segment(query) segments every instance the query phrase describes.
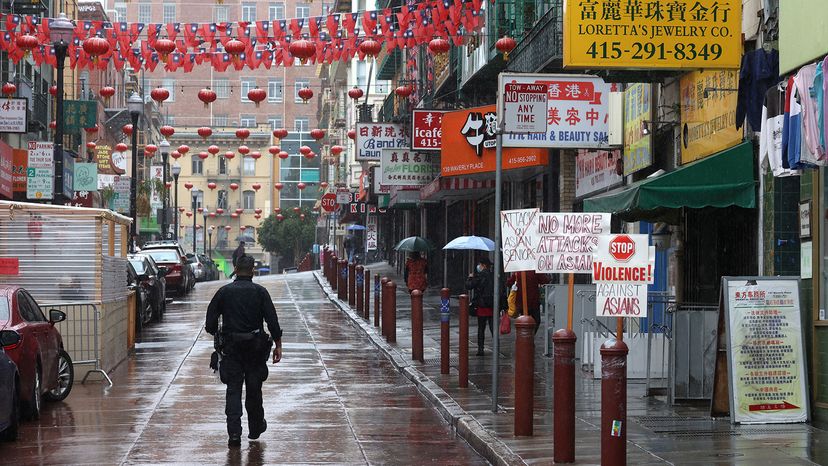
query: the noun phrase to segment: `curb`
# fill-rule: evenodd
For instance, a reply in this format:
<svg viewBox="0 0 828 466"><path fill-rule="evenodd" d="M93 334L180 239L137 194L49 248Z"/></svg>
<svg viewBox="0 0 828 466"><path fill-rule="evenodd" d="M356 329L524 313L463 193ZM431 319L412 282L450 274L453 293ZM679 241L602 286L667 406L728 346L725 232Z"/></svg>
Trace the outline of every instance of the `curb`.
<svg viewBox="0 0 828 466"><path fill-rule="evenodd" d="M326 284L319 271L315 270L312 274L330 301L342 310L355 325L361 329L376 347L382 351L400 373L410 380L432 404L457 433L462 438L477 452L492 464L500 466L523 465L528 464L516 454L502 441L483 427L478 420L464 410L452 397L435 382L408 361L375 331L372 323L357 315L347 302L339 300L336 293Z"/></svg>

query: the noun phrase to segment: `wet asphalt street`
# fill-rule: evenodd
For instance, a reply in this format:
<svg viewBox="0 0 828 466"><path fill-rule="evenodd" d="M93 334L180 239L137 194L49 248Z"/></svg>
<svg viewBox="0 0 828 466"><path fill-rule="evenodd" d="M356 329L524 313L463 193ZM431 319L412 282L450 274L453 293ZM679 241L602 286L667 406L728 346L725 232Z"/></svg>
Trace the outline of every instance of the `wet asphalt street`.
<svg viewBox="0 0 828 466"><path fill-rule="evenodd" d="M76 385L65 402L46 404L40 420L23 423L17 442L0 444L0 464L372 464L486 464L403 376L349 322L326 298L310 273L257 278L271 293L283 330L284 359L277 365L269 364L270 374L263 388L268 429L258 441L249 441L244 431L241 448L228 449L224 413L224 386L208 367L213 338L203 331L204 314L211 295L227 281L199 284L189 296L170 305L163 321L147 328L133 356L111 373L115 386L107 390L98 380L80 384L84 371L76 372Z"/></svg>

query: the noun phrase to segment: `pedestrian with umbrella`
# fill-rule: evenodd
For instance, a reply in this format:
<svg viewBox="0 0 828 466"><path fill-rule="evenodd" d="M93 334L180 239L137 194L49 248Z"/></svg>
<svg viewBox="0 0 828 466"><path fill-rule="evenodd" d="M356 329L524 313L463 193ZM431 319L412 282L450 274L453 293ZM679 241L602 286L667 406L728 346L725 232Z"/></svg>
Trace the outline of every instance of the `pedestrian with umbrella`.
<svg viewBox="0 0 828 466"><path fill-rule="evenodd" d="M427 240L417 236L413 236L402 240L393 248L398 251L406 251L410 252L410 257L406 260L404 274L404 278L410 294L414 289L425 293L428 283L428 264L427 259L421 256L419 252L426 252L433 249L433 245Z"/></svg>

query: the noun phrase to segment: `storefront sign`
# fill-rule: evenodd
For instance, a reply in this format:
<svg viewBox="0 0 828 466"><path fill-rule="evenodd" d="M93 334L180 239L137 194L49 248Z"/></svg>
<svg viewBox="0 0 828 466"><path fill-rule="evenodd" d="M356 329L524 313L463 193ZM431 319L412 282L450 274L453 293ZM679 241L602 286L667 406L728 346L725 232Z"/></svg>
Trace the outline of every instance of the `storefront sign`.
<svg viewBox="0 0 828 466"><path fill-rule="evenodd" d="M75 163L74 184L74 191L79 192L93 192L97 190L98 181L97 168L97 163Z"/></svg>
<svg viewBox="0 0 828 466"><path fill-rule="evenodd" d="M130 187L131 181L130 177L122 176L118 176L113 185L115 192L111 205L113 210L120 213L125 214L129 213L130 209Z"/></svg>
<svg viewBox="0 0 828 466"><path fill-rule="evenodd" d="M107 145L98 145L95 150L95 153L97 165L97 172L100 174L124 174L121 172L117 172L113 164L113 155L111 147Z"/></svg>
<svg viewBox="0 0 828 466"><path fill-rule="evenodd" d="M801 243L800 266L800 278L805 279L809 279L813 278L813 264L812 260L813 254L813 243L810 241L804 241Z"/></svg>
<svg viewBox="0 0 828 466"><path fill-rule="evenodd" d="M799 207L799 234L800 238L811 238L811 200L800 202Z"/></svg>
<svg viewBox="0 0 828 466"><path fill-rule="evenodd" d="M74 171L75 159L70 152L63 150L63 196L68 199L74 198Z"/></svg>
<svg viewBox="0 0 828 466"><path fill-rule="evenodd" d="M152 195L151 193L150 202L151 208L155 210L161 209L163 204L162 197L162 193L155 189L155 186L153 186ZM150 166L150 177L155 180L161 181L163 184L163 166Z"/></svg>
<svg viewBox="0 0 828 466"><path fill-rule="evenodd" d="M510 82L548 86L547 100L546 131L541 133L519 134L505 134L503 141L504 147L582 148L607 148L609 137L609 97L611 86L603 81L600 77L584 75L526 74L507 75Z"/></svg>
<svg viewBox="0 0 828 466"><path fill-rule="evenodd" d="M656 2L588 1L568 2L564 12L564 67L659 69L703 68L739 68L741 57L741 0L683 0Z"/></svg>
<svg viewBox="0 0 828 466"><path fill-rule="evenodd" d="M804 351L800 309L799 280L792 278L769 277L731 278L725 277L722 282L726 295L724 300L730 386L730 408L731 420L736 423L778 423L807 422L809 409L804 366L806 362Z"/></svg>
<svg viewBox="0 0 828 466"><path fill-rule="evenodd" d="M652 165L652 134L656 129L653 124L651 101L652 93L652 84L637 83L629 86L624 93L624 177Z"/></svg>
<svg viewBox="0 0 828 466"><path fill-rule="evenodd" d="M82 129L92 127L96 124L97 116L97 101L91 100L87 101L75 100L64 100L64 129L68 132L76 132Z"/></svg>
<svg viewBox="0 0 828 466"><path fill-rule="evenodd" d="M500 81L499 90L500 95L498 100L501 105L498 111L503 111L503 119L502 124L504 133L545 133L547 129L547 108L548 88L547 84L526 83L516 82L519 75L502 74L498 77Z"/></svg>
<svg viewBox="0 0 828 466"><path fill-rule="evenodd" d="M4 196L10 200L13 196L13 149L7 144L3 142L0 142L0 195Z"/></svg>
<svg viewBox="0 0 828 466"><path fill-rule="evenodd" d="M25 149L13 149L13 165L12 169L13 173L13 193L25 193L26 189L27 175L26 170L28 166L28 151Z"/></svg>
<svg viewBox="0 0 828 466"><path fill-rule="evenodd" d="M4 98L0 103L0 133L27 133L27 113L28 99L24 98Z"/></svg>
<svg viewBox="0 0 828 466"><path fill-rule="evenodd" d="M503 253L504 271L509 272L532 270L542 273L592 273L593 252L598 245L599 236L609 235L611 214L605 213L542 213L535 209L520 209L501 212L502 247Z"/></svg>
<svg viewBox="0 0 828 466"><path fill-rule="evenodd" d="M736 128L736 119L735 114L737 102L738 71L718 70L703 70L685 74L680 80L681 106L681 163L685 164L724 150L741 142L743 138L742 130Z"/></svg>
<svg viewBox="0 0 828 466"><path fill-rule="evenodd" d="M127 173L127 168L128 162L129 152L117 152L112 152L111 157L110 165L113 172L117 175L123 175Z"/></svg>
<svg viewBox="0 0 828 466"><path fill-rule="evenodd" d="M446 113L443 117L442 134L444 147L452 149L441 151L441 175L448 176L495 172L495 134L497 127L496 110L494 105L490 105ZM502 169L506 170L518 168L548 165L548 150L538 148L504 148Z"/></svg>
<svg viewBox="0 0 828 466"><path fill-rule="evenodd" d="M381 160L380 184L387 186L422 186L429 183L438 176L440 171L439 158L435 157L428 153L414 152L407 149L383 149Z"/></svg>
<svg viewBox="0 0 828 466"><path fill-rule="evenodd" d="M653 282L654 269L650 262L650 251L648 234L620 234L618 235L606 235L599 237L592 264L593 273L592 277L596 287L596 317L647 317L647 284Z"/></svg>
<svg viewBox="0 0 828 466"><path fill-rule="evenodd" d="M19 258L0 258L0 275L13 276L19 276Z"/></svg>
<svg viewBox="0 0 828 466"><path fill-rule="evenodd" d="M356 128L356 161L380 161L381 155L383 149L390 149L405 148L409 147L410 141L409 137L403 125L388 123L357 123Z"/></svg>
<svg viewBox="0 0 828 466"><path fill-rule="evenodd" d="M601 150L597 151L579 150L576 158L575 177L575 181L576 197L582 197L598 191L606 190L623 182L623 177L617 173L617 165L621 158L621 150L605 151Z"/></svg>
<svg viewBox="0 0 828 466"><path fill-rule="evenodd" d="M377 219L376 215L369 214L367 217L366 240L366 251L377 250L378 235L377 228Z"/></svg>
<svg viewBox="0 0 828 466"><path fill-rule="evenodd" d="M346 204L350 203L352 198L350 190L347 188L337 188L336 195L336 200L337 204Z"/></svg>
<svg viewBox="0 0 828 466"><path fill-rule="evenodd" d="M421 110L417 109L412 111L412 141L411 146L412 150L440 150L442 146L442 119L444 112L435 110Z"/></svg>

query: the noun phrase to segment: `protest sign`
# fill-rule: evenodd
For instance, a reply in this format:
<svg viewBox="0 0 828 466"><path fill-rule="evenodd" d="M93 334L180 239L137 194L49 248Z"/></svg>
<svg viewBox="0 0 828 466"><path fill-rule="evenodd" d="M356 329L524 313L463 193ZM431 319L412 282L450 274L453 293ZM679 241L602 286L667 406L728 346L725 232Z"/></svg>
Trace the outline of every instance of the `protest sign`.
<svg viewBox="0 0 828 466"><path fill-rule="evenodd" d="M618 235L607 235L598 239L598 244L592 265L593 271L593 280L596 284L596 315L600 317L647 317L647 284L653 282L654 265L651 261L651 250L647 234L620 234Z"/></svg>

